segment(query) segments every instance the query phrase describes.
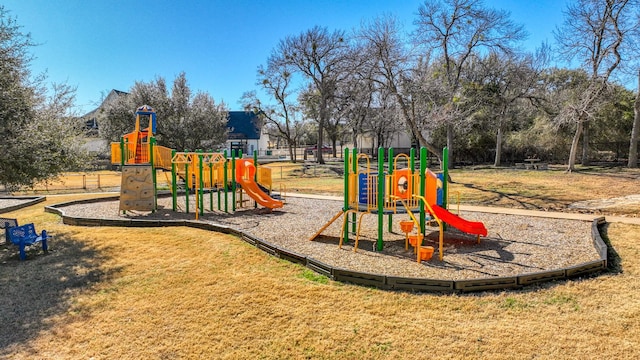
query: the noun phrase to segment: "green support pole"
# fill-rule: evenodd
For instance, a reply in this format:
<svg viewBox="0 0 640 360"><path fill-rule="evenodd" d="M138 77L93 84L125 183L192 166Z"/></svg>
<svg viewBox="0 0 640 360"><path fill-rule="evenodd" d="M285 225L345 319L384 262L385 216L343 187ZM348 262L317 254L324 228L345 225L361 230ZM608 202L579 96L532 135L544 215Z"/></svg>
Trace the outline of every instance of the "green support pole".
<svg viewBox="0 0 640 360"><path fill-rule="evenodd" d="M393 165L394 157L394 153L393 148L390 147L388 150L388 161L389 175L392 175L393 173L394 166ZM388 232L392 234L393 226L393 217L392 213L389 213L388 218Z"/></svg>
<svg viewBox="0 0 640 360"><path fill-rule="evenodd" d="M241 149L238 149L237 154L237 159L243 159L244 155ZM236 180L235 174L235 170L234 173L234 180L236 181L236 185L234 193L235 194L238 189L237 178ZM241 206L241 208L243 204L242 202L242 198L240 195ZM235 203L236 199L235 201L234 199L234 205ZM235 212L235 207L234 210ZM235 206L237 206L236 204ZM241 196L241 193L240 194Z"/></svg>
<svg viewBox="0 0 640 360"><path fill-rule="evenodd" d="M419 178L420 194L425 199L426 189L426 182L427 160L427 155L428 153L426 147L420 147L420 174ZM426 221L425 206L424 201L420 200L420 233L425 235L426 225Z"/></svg>
<svg viewBox="0 0 640 360"><path fill-rule="evenodd" d="M343 196L343 211L347 211L349 209L349 205L348 201L349 197L349 180L348 182L349 174L349 149L345 147L344 154L344 174L343 189L344 187Z"/></svg>
<svg viewBox="0 0 640 360"><path fill-rule="evenodd" d="M216 190L218 190L218 210L221 211L222 211L222 197L220 196L220 192L224 191L218 187ZM227 160L225 157L224 162L224 164L222 170L225 171L227 170L225 170L227 167ZM226 175L226 174L222 176L223 180L222 181L224 185L224 178L228 177ZM226 184L223 186L227 186ZM220 179L217 180L220 181Z"/></svg>
<svg viewBox="0 0 640 360"><path fill-rule="evenodd" d="M172 182L171 186L172 194L172 209L174 212L177 211L177 177L176 164L172 162L171 168L172 174ZM172 150L171 155L173 160L176 154L176 150Z"/></svg>
<svg viewBox="0 0 640 360"><path fill-rule="evenodd" d="M122 172L125 162L125 146L124 137L121 137L120 141L121 157L121 170Z"/></svg>
<svg viewBox="0 0 640 360"><path fill-rule="evenodd" d="M231 153L232 161L231 165L232 171L232 211L235 212L236 210L236 181L235 177L236 169L235 171L236 165L236 150L232 150Z"/></svg>
<svg viewBox="0 0 640 360"><path fill-rule="evenodd" d="M408 165L410 169L410 173L413 174L415 173L415 148L411 148L410 151L409 159L409 163ZM412 184L412 188L416 188L414 186L417 184Z"/></svg>
<svg viewBox="0 0 640 360"><path fill-rule="evenodd" d="M356 175L354 178L357 184L358 180L357 176L358 170L357 172L358 167L357 160L358 150L354 148L352 151L351 161L352 163L352 173ZM352 232L356 234L357 228L356 222L357 220L357 216L356 212L351 214L352 218ZM355 194L356 200L359 194Z"/></svg>
<svg viewBox="0 0 640 360"><path fill-rule="evenodd" d="M344 171L343 194L343 211L345 212L349 210L349 149L345 147L344 154ZM344 224L345 228L343 229L344 233L344 240L346 244L349 240L348 222Z"/></svg>
<svg viewBox="0 0 640 360"><path fill-rule="evenodd" d="M199 150L200 154L198 155L199 161L199 167L198 172L199 176L198 179L199 179L198 183L199 187L198 191L199 207L200 215L204 215L204 206L203 201L204 197L204 193L203 186L204 188L203 169L203 155L201 154L202 150Z"/></svg>
<svg viewBox="0 0 640 360"><path fill-rule="evenodd" d="M209 164L209 180L210 188L209 186L210 207L210 211L213 211L214 208L213 203L213 166L210 161ZM211 154L213 150L209 149L209 154ZM208 159L211 160L211 158Z"/></svg>
<svg viewBox="0 0 640 360"><path fill-rule="evenodd" d="M377 196L378 218L378 237L376 247L376 251L383 251L383 237L384 209L384 182L385 178L384 163L384 150L381 146L378 149L378 177Z"/></svg>
<svg viewBox="0 0 640 360"><path fill-rule="evenodd" d="M256 150L254 150L253 154L254 166L256 171L255 172L254 177L254 181L258 182L258 165L259 167L258 160L258 155Z"/></svg>
<svg viewBox="0 0 640 360"><path fill-rule="evenodd" d="M155 137L151 137L149 143L149 154L150 162L152 170L152 178L154 193L154 206L152 212L155 212L157 209L157 177L156 170L154 162L154 148L156 141Z"/></svg>
<svg viewBox="0 0 640 360"><path fill-rule="evenodd" d="M227 192L228 184L228 163L227 159L228 153L227 155L227 150L224 150L224 156L225 160L224 165L223 183L224 195L224 210L227 214L228 212L228 190Z"/></svg>
<svg viewBox="0 0 640 360"><path fill-rule="evenodd" d="M448 148L444 146L443 151L443 177L443 208L446 209L448 208Z"/></svg>

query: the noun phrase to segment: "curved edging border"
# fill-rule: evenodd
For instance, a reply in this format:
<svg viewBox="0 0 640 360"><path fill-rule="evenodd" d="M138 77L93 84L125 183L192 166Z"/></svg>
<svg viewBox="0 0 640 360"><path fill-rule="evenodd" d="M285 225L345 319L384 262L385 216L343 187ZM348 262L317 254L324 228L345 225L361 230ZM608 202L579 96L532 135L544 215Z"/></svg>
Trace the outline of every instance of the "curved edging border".
<svg viewBox="0 0 640 360"><path fill-rule="evenodd" d="M14 211L23 208L31 206L45 201L47 197L43 196L0 196L0 199L23 200L27 200L31 199L31 201L26 201L22 203L4 208L0 208L0 214Z"/></svg>
<svg viewBox="0 0 640 360"><path fill-rule="evenodd" d="M295 263L300 264L316 272L337 281L389 290L428 292L465 292L494 290L513 289L545 282L574 278L592 274L605 270L607 266L607 256L608 248L600 234L599 228L607 222L603 216L592 221L591 233L594 246L599 255L599 260L587 262L565 268L538 272L521 274L516 276L487 278L464 280L446 280L419 278L407 278L360 272L334 267L308 256L291 251L239 230L222 225L191 220L149 220L127 219L101 219L77 217L72 217L65 214L61 207L78 204L84 204L116 199L120 196L80 200L57 204L45 207L45 212L54 213L61 216L64 224L80 226L110 226L155 227L184 226L235 235L251 245L273 256Z"/></svg>

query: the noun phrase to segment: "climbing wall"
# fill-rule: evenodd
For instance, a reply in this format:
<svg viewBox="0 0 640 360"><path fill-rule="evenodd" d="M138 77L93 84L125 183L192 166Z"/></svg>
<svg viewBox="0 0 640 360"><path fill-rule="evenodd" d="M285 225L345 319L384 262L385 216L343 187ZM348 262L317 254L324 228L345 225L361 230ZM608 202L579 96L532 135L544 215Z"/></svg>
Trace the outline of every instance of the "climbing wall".
<svg viewBox="0 0 640 360"><path fill-rule="evenodd" d="M155 205L153 179L152 173L153 169L151 165L125 165L122 170L120 202L120 210L125 211L130 210L147 211L151 211L155 210Z"/></svg>

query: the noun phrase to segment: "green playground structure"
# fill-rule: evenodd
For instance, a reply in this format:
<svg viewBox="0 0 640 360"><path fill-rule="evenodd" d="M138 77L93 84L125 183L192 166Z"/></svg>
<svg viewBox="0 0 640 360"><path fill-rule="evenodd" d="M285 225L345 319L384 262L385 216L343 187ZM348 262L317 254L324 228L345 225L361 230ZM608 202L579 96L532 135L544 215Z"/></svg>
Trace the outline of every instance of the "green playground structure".
<svg viewBox="0 0 640 360"><path fill-rule="evenodd" d="M362 218L367 214L377 215L377 238L375 250L382 251L384 246L384 216L388 215L388 232L392 232L393 214L407 213L418 230L414 247L418 263L423 257L420 252L434 251L422 246L428 220L437 222L439 229L439 259L443 260L443 246L445 226L447 224L465 233L477 235L477 241L488 233L483 223L465 220L447 210L448 186L448 148L443 148L443 172L435 173L428 169L428 154L426 148L420 148L419 167L416 171L416 158L415 149L411 149L410 154L399 154L395 157L393 148L389 148L387 154L388 164L385 164L385 152L383 148L378 148L377 169L372 169L370 156L360 153L355 149L344 149L344 203L342 209L309 239L314 240L337 219L343 218L340 245L349 241L350 234L355 236L354 252L357 250Z"/></svg>

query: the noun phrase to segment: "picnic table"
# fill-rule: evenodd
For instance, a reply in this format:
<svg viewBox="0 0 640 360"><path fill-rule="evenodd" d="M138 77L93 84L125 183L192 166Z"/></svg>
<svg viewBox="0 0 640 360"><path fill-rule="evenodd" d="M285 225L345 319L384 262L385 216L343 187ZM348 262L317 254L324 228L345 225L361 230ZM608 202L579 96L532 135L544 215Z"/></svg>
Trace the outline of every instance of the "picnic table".
<svg viewBox="0 0 640 360"><path fill-rule="evenodd" d="M525 163L525 169L530 170L534 169L535 170L544 170L548 169L548 164L546 163L541 163L541 159L537 158L526 158L528 159L524 159Z"/></svg>

